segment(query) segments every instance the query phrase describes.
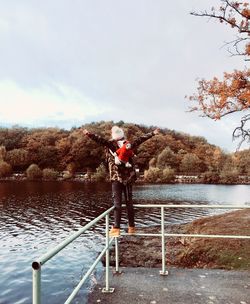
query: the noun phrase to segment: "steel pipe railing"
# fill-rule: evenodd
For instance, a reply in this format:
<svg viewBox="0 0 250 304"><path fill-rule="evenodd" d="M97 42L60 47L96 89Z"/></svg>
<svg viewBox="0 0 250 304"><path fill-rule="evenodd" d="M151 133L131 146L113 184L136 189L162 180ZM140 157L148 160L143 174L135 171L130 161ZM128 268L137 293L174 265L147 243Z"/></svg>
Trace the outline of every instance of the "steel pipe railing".
<svg viewBox="0 0 250 304"><path fill-rule="evenodd" d="M106 262L105 260L106 265L105 270L106 268L106 284L105 288L102 289L102 292L107 293L112 293L114 290L114 288L110 288L109 283L109 267L110 263L109 248L109 215L106 215L106 248L107 246L106 255ZM114 239L113 237L112 240Z"/></svg>
<svg viewBox="0 0 250 304"><path fill-rule="evenodd" d="M109 262L109 248L114 239L109 240L109 216L110 212L114 209L114 205L96 218L77 231L77 232L70 236L51 250L46 253L37 259L32 263L32 274L33 278L32 279L33 283L32 292L32 304L41 304L41 279L42 265L43 265L68 245L89 229L103 218L106 217L106 245L102 252L97 258L90 268L86 274L81 280L68 298L65 303L69 304L73 299L83 284L93 271L96 266L106 252L106 258ZM109 286L109 263L106 262L106 287ZM108 288L106 292L112 292L113 289Z"/></svg>
<svg viewBox="0 0 250 304"><path fill-rule="evenodd" d="M165 207L161 206L161 232L162 248L162 270L160 272L161 275L168 275L168 271L166 271L166 267L165 254L165 225L164 212L164 208Z"/></svg>
<svg viewBox="0 0 250 304"><path fill-rule="evenodd" d="M156 236L161 237L162 241L162 269L160 272L161 275L167 275L168 271L166 270L165 251L166 246L165 241L165 237L185 237L208 238L216 238L237 239L250 239L250 236L229 235L197 234L169 233L165 233L164 213L164 209L175 208L193 208L198 209L198 208L221 209L250 209L249 205L240 206L230 205L207 205L201 204L197 205L181 204L152 204L144 205L146 204L135 204L134 207L139 208L161 208L161 233L136 233L133 235L140 236ZM128 235L127 233L123 233L123 235Z"/></svg>
<svg viewBox="0 0 250 304"><path fill-rule="evenodd" d="M45 264L45 263L49 260L64 248L72 242L87 230L89 229L113 210L114 208L115 207L111 207L103 213L80 229L72 235L70 236L65 240L59 244L54 248L43 255L34 262L32 263L37 263L41 265Z"/></svg>
<svg viewBox="0 0 250 304"><path fill-rule="evenodd" d="M106 281L105 288L101 291L106 292L113 292L115 288L110 288L109 283L109 265L110 258L109 249L111 244L115 239L115 268L116 272L119 272L119 245L118 238L109 239L109 214L114 210L114 205L75 233L59 244L57 246L40 257L32 263L33 281L33 304L41 304L41 266L81 235L103 218L106 217L106 223L105 227L106 233L106 243L104 248L87 272L80 281L66 301L65 304L70 304L84 283L93 271L100 260L106 253L106 276L105 274ZM250 236L234 235L191 234L179 233L165 233L165 209L174 208L195 208L233 209L250 209L250 206L216 205L205 205L171 204L167 205L159 204L155 204L145 205L135 204L134 207L139 208L161 208L161 229L160 233L135 233L134 236L154 236L161 237L162 246L162 269L159 274L167 275L165 254L166 250L166 246L165 237L185 237L208 238L246 239L250 239ZM122 233L122 235L129 235L126 233Z"/></svg>
<svg viewBox="0 0 250 304"><path fill-rule="evenodd" d="M225 209L250 209L250 205L239 206L231 205L206 205L202 204L198 205L180 204L158 204L135 204L134 207L143 208L159 208L164 207L164 209L173 208L200 208Z"/></svg>

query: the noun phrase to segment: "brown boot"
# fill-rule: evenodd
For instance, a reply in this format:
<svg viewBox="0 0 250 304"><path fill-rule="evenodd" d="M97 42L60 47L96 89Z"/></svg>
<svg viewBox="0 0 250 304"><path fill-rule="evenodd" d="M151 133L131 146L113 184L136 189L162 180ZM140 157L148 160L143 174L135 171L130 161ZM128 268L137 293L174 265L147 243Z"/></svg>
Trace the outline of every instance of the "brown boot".
<svg viewBox="0 0 250 304"><path fill-rule="evenodd" d="M120 235L120 228L118 228L112 227L110 231L109 232L109 237L119 237Z"/></svg>
<svg viewBox="0 0 250 304"><path fill-rule="evenodd" d="M135 231L135 227L128 227L128 234L133 235L131 234L135 234L136 230Z"/></svg>

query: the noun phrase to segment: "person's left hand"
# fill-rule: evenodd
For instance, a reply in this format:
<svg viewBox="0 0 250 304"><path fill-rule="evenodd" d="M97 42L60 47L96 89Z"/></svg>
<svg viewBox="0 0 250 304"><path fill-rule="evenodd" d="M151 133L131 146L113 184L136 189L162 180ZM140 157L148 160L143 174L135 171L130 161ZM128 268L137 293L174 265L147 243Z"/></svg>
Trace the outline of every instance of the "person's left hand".
<svg viewBox="0 0 250 304"><path fill-rule="evenodd" d="M156 128L153 132L154 135L156 135L160 134L160 128Z"/></svg>

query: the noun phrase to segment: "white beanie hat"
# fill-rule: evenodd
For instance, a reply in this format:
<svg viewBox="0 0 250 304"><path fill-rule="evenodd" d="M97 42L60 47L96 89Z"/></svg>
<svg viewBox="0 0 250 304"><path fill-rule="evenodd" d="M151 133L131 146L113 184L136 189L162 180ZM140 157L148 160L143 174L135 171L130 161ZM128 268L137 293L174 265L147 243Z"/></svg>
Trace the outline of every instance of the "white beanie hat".
<svg viewBox="0 0 250 304"><path fill-rule="evenodd" d="M112 134L112 139L115 140L119 140L123 138L124 138L124 131L120 128L117 126L113 126L111 130Z"/></svg>

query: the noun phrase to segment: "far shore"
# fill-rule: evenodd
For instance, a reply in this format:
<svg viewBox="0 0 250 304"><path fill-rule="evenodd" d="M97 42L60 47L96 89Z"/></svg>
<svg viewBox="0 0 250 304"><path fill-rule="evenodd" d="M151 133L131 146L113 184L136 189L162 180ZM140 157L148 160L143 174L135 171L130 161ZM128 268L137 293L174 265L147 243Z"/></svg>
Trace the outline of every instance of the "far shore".
<svg viewBox="0 0 250 304"><path fill-rule="evenodd" d="M99 182L109 182L109 180L97 180L89 175L83 173L79 173L74 175L64 174L64 172L60 172L58 177L54 178L44 178L28 179L24 172L20 172L18 173L14 173L9 176L5 177L0 177L0 181L24 181L28 180L35 181L74 181L86 183ZM226 183L214 182L210 183L202 181L199 176L176 175L175 181L169 184L216 184L221 185L219 184L232 185L250 185L250 176L239 176L237 182L231 182ZM150 183L144 180L142 174L136 181L137 184L167 184L165 183L156 182L154 183Z"/></svg>

